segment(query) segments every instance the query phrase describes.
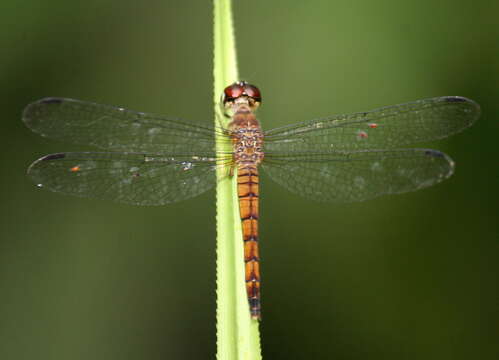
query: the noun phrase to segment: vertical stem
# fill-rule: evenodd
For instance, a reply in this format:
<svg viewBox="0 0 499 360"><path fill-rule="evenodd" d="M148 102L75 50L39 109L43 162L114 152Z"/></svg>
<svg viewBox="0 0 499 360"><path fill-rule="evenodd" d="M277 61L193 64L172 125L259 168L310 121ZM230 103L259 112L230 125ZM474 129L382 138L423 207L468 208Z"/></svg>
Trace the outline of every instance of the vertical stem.
<svg viewBox="0 0 499 360"><path fill-rule="evenodd" d="M217 173L218 180L217 185L217 360L238 360L243 359L254 360L261 359L258 321L252 320L250 316L245 285L244 262L244 254L238 202L236 177L227 177L227 170L220 167ZM238 75L231 6L231 0L214 0L214 88L215 126L227 125L227 120L222 114L220 104L220 97L225 87L238 80ZM228 152L232 151L230 143L221 139L217 143L217 152Z"/></svg>

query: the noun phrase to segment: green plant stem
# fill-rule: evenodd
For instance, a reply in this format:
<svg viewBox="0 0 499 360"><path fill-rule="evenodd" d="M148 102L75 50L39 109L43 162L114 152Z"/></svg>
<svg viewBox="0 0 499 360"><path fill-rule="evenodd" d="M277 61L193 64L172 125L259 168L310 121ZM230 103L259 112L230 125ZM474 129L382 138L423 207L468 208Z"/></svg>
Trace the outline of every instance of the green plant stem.
<svg viewBox="0 0 499 360"><path fill-rule="evenodd" d="M236 176L227 177L227 170L220 166L217 173L218 180L217 185L217 360L254 360L261 359L260 343L258 321L251 319L249 309L245 287L244 256L237 190ZM225 87L238 80L238 76L231 6L231 0L214 0L214 85L215 127L226 126L228 122L222 113L220 105L220 97ZM230 143L221 139L217 143L217 152L223 152L232 151Z"/></svg>

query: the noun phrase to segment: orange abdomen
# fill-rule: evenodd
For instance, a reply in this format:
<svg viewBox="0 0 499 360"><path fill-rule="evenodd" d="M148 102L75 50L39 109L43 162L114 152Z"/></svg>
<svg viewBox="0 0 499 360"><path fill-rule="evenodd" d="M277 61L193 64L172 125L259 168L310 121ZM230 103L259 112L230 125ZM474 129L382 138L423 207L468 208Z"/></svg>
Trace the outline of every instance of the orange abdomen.
<svg viewBox="0 0 499 360"><path fill-rule="evenodd" d="M258 224L259 212L258 205L259 187L258 171L256 165L241 164L238 168L238 194L244 244L245 276L246 282L246 289L252 318L257 319L261 319L260 292L260 279L259 262L258 239Z"/></svg>

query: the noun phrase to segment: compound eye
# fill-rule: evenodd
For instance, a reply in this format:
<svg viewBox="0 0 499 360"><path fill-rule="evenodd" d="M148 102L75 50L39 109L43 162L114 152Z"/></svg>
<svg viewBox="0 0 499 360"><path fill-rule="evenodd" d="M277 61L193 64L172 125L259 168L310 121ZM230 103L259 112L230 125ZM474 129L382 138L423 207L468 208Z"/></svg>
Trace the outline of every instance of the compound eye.
<svg viewBox="0 0 499 360"><path fill-rule="evenodd" d="M236 83L233 84L225 88L224 93L227 98L237 98L243 95L244 89L240 84Z"/></svg>
<svg viewBox="0 0 499 360"><path fill-rule="evenodd" d="M261 96L260 91L256 86L249 84L245 84L244 88L244 92L247 96L251 97L257 101L261 101Z"/></svg>

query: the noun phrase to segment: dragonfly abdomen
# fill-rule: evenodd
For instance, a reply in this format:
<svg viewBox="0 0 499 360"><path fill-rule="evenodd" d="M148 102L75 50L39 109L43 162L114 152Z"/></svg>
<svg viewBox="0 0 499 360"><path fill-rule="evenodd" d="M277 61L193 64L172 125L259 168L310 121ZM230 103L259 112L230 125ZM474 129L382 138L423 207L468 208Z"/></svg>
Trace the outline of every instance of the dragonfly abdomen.
<svg viewBox="0 0 499 360"><path fill-rule="evenodd" d="M245 276L246 284L246 290L252 318L257 319L261 319L260 292L259 250L258 247L258 224L259 212L258 203L259 197L258 171L256 165L242 164L238 166L238 193L244 245Z"/></svg>
<svg viewBox="0 0 499 360"><path fill-rule="evenodd" d="M264 154L262 150L263 136L259 123L254 114L248 98L240 98L240 102L234 106L235 112L232 121L229 126L232 136L234 150L233 154L237 169L238 194L244 246L245 276L247 294L250 310L250 314L253 319L261 319L260 288L259 254L258 245L258 225L259 211L258 207L259 191L259 183L257 166L263 160Z"/></svg>

